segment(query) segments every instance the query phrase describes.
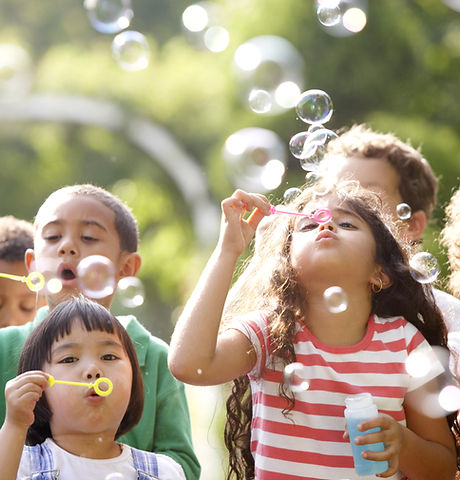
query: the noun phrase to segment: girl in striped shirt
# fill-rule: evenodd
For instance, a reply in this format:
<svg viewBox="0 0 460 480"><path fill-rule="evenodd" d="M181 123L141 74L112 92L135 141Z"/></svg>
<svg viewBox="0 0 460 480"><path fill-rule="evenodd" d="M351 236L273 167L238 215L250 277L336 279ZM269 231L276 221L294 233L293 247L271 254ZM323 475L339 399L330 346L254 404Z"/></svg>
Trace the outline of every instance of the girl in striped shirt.
<svg viewBox="0 0 460 480"><path fill-rule="evenodd" d="M377 403L379 416L361 423L361 432L378 426L380 432L363 434L355 440L360 444L384 442L385 451L363 453L368 460L388 460L389 468L380 478L452 480L456 469L455 441L450 431L451 416L426 402L438 389L443 368L434 355L430 370L421 377L412 377L406 372L405 361L411 353L432 353L430 345L446 346L446 330L441 316L434 304L430 289L413 279L401 248L381 218L380 198L361 189L354 182L335 186L318 185L304 190L287 208L307 216L271 215L270 203L264 196L239 190L222 202L222 225L218 244L178 322L172 339L169 360L171 371L179 380L198 385L220 384L233 380L233 388L227 403L226 443L230 453L230 469L227 478L267 480L348 480L361 478L355 473L350 442L345 430L344 401L347 396L369 391ZM284 367L295 362L303 364L307 389L294 392L283 380ZM258 225L267 216L259 228L253 257L228 295L237 261L252 238ZM339 312L329 308L322 295L331 286L340 287L347 295L347 308ZM310 216L321 209L330 209L333 218L321 223ZM254 209L247 220L244 213Z"/></svg>

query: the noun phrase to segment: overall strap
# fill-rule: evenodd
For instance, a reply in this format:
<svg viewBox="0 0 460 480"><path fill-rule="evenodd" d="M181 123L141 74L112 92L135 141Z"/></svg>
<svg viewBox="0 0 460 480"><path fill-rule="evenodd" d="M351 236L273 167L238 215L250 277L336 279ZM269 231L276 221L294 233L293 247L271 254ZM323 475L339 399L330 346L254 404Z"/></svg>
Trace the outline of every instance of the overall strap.
<svg viewBox="0 0 460 480"><path fill-rule="evenodd" d="M33 473L32 478L35 480L55 480L58 476L58 472L52 468L54 468L54 463L52 453L48 446L44 444L38 444L34 446L26 446L24 447L28 454L31 468Z"/></svg>
<svg viewBox="0 0 460 480"><path fill-rule="evenodd" d="M155 453L141 450L131 447L131 451L134 465L134 467L137 471L137 480L145 480L158 479L158 465L157 458Z"/></svg>

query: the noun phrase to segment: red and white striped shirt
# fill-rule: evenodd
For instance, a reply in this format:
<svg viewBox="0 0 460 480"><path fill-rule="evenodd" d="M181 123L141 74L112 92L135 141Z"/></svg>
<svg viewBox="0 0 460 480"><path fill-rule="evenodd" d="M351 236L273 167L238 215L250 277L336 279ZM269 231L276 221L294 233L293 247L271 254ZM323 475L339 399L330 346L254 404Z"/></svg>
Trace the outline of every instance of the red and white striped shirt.
<svg viewBox="0 0 460 480"><path fill-rule="evenodd" d="M364 480L355 473L352 455L351 444L343 439L345 397L366 391L372 394L380 412L390 415L405 426L403 403L406 392L414 390L444 371L441 363L436 361L432 364L430 373L419 379L408 375L405 368L405 359L416 349L431 348L417 328L401 317L381 318L371 315L364 338L358 344L350 346L329 346L318 341L304 325L299 325L294 340L294 348L297 360L307 367L309 388L295 394L295 405L288 419L281 412L288 406L286 400L279 396L279 385L283 380L283 366L279 360L270 354L267 320L265 316L259 312L244 318L242 322L234 323L229 328L236 328L249 338L257 354L257 362L252 371L248 373L251 385L253 406L251 448L255 461L255 476L257 480ZM400 472L390 478L395 480L404 478Z"/></svg>

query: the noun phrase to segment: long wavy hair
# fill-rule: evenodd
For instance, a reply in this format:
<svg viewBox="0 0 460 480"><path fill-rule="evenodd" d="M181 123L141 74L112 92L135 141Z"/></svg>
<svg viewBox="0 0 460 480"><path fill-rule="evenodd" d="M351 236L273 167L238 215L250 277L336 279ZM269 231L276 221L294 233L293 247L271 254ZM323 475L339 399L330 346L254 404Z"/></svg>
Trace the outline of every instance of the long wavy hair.
<svg viewBox="0 0 460 480"><path fill-rule="evenodd" d="M296 218L290 215L274 215L266 218L257 230L252 257L248 261L244 270L230 291L224 312L223 326L236 316L255 310L264 310L267 314L272 358L276 357L285 365L296 361L293 340L296 329L296 322L302 319L304 307L309 298L298 281L290 260L291 240ZM418 282L413 278L407 260L409 249L398 239L398 223L392 222L393 233L383 218L381 200L376 194L360 188L358 182L343 182L337 185L318 184L304 190L287 207L292 210L301 212L307 204L321 196L335 196L340 203L363 219L370 227L375 243L375 260L390 278L392 286L373 294L369 285L369 293L372 297L370 314L375 314L381 317L401 316L418 328L430 344L447 347L447 332L442 316L435 304L431 287ZM227 413L224 437L226 446L229 451L229 468L227 479L247 480L254 479L254 461L250 448L251 435L252 403L249 378L245 375L234 380L226 405ZM294 395L287 390L284 384L279 384L279 395L287 401L283 414L288 415L295 403ZM453 423L453 416L448 420L451 427Z"/></svg>

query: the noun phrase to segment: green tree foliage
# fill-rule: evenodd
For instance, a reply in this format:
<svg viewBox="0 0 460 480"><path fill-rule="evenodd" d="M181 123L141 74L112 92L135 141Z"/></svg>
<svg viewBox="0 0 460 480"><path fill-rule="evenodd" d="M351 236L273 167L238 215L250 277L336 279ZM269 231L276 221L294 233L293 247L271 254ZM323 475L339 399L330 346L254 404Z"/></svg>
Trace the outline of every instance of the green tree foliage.
<svg viewBox="0 0 460 480"><path fill-rule="evenodd" d="M111 102L127 115L146 119L169 132L205 173L211 196L216 204L234 189L226 175L221 153L226 138L238 129L255 126L274 130L287 145L291 136L305 127L291 110L279 115L256 115L242 104L233 67L233 53L242 42L259 35L279 35L289 40L300 52L306 64L305 88L321 88L331 95L336 109L328 127L335 129L355 123L367 122L377 130L390 131L420 147L440 178L440 207L447 202L460 174L460 117L457 112L460 71L460 14L451 10L438 0L399 0L369 1L367 25L361 33L343 38L330 36L317 21L313 0L215 0L224 8L223 23L230 33L230 44L224 52L214 53L196 48L186 37L181 26L181 13L191 2L177 0L133 1L134 18L130 28L141 31L148 37L151 53L149 67L142 71L129 73L121 70L111 56L110 48L113 36L96 32L89 24L82 2L68 0L31 2L23 0L3 0L0 5L0 16L3 20L0 42L20 45L30 53L32 81L30 90L17 99L6 92L0 102L18 102L37 94L76 95ZM128 202L139 219L143 265L140 275L146 286L148 300L142 312L146 324L167 340L172 328L171 315L183 302L200 271L213 239L205 246L196 239L190 206L171 177L148 155L130 142L123 128L113 129L58 121L6 120L1 117L0 213L32 219L39 205L52 190L67 183L92 182L107 187ZM303 183L305 174L291 155L285 182L271 196L280 199L285 188ZM427 248L440 254L437 238L442 222L442 209L438 208L426 238Z"/></svg>

